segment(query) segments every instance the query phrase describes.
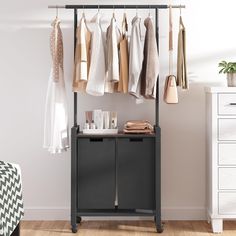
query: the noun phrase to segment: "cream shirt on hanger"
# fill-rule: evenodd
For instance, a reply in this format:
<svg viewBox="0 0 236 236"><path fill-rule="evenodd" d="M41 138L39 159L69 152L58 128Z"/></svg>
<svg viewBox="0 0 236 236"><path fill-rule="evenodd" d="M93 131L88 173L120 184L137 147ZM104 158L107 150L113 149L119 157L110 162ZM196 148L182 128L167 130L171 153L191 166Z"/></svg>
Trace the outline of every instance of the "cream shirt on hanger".
<svg viewBox="0 0 236 236"><path fill-rule="evenodd" d="M92 33L91 46L91 58L90 67L87 85L86 90L87 93L94 96L100 96L104 95L105 77L105 59L104 46L102 32L100 21L100 14L99 11L87 26Z"/></svg>
<svg viewBox="0 0 236 236"><path fill-rule="evenodd" d="M128 89L129 93L137 98L140 98L140 92L141 86L140 79L142 67L143 57L143 45L141 39L141 30L140 26L141 18L137 16L135 16L132 21L132 27L130 40L129 63L129 87Z"/></svg>
<svg viewBox="0 0 236 236"><path fill-rule="evenodd" d="M76 46L75 61L73 79L73 90L74 92L85 91L86 89L87 82L88 78L88 74L90 65L90 50L91 38L91 34L88 29L86 23L85 16L83 15L77 28L76 36L77 38Z"/></svg>
<svg viewBox="0 0 236 236"><path fill-rule="evenodd" d="M113 14L110 25L107 30L107 41L106 39L107 47L107 54L106 52L107 58L107 68L106 77L105 88L105 92L111 93L117 90L120 77L119 70L119 51L118 46L121 39L121 34L117 26L115 17Z"/></svg>
<svg viewBox="0 0 236 236"><path fill-rule="evenodd" d="M155 30L153 25L153 21L151 17L149 17L145 19L144 24L146 28L145 40L144 47L144 57L142 69L141 84L141 93L145 98L150 99L156 98L156 86L157 78L159 74L159 58L158 54L157 43L155 34Z"/></svg>

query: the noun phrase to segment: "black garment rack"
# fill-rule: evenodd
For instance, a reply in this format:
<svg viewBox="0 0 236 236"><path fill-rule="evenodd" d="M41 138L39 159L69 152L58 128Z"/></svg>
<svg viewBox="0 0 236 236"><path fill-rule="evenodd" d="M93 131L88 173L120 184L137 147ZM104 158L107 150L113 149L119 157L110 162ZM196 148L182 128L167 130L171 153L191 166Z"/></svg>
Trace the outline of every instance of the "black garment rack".
<svg viewBox="0 0 236 236"><path fill-rule="evenodd" d="M100 211L96 210L92 211L86 211L80 212L78 204L78 166L78 138L84 136L80 132L80 128L77 122L77 92L74 93L74 124L71 130L71 220L72 232L77 233L77 223L80 223L81 219L81 216L154 216L157 232L159 233L163 232L163 227L161 219L161 130L159 126L159 78L158 76L156 87L155 118L155 124L154 128L155 132L153 136L151 134L151 137L155 138L155 184L155 189L154 193L155 197L155 208L151 211L139 211L134 209L132 210L119 210L116 208L112 210ZM78 15L78 9L132 9L136 10L141 9L155 9L155 23L156 31L157 47L159 52L159 29L158 25L159 21L159 10L163 9L167 9L171 6L167 5L84 5L51 5L47 8L61 9L59 8L72 9L74 12L74 54L76 47L76 35ZM106 135L107 138L118 138L124 136L130 138L134 137L134 135L119 134L115 135ZM177 9L185 8L185 5L172 5L172 8L179 8ZM138 137L143 137L146 135L138 135ZM98 135L92 137L100 137L99 135Z"/></svg>

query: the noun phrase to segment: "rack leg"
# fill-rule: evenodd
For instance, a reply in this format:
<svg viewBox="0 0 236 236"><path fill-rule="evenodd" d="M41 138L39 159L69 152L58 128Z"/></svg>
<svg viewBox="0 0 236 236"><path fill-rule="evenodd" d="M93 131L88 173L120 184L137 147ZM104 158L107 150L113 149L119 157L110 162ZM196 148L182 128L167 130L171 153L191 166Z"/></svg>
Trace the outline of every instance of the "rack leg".
<svg viewBox="0 0 236 236"><path fill-rule="evenodd" d="M71 226L73 227L71 228L72 232L73 233L77 233L78 229L77 230L77 225L76 224Z"/></svg>
<svg viewBox="0 0 236 236"><path fill-rule="evenodd" d="M154 217L157 232L160 233L162 233L164 229L163 226L161 219L161 215L160 214L156 214L155 219Z"/></svg>
<svg viewBox="0 0 236 236"><path fill-rule="evenodd" d="M72 232L75 233L77 232L77 168L77 127L72 127L71 132L71 222Z"/></svg>

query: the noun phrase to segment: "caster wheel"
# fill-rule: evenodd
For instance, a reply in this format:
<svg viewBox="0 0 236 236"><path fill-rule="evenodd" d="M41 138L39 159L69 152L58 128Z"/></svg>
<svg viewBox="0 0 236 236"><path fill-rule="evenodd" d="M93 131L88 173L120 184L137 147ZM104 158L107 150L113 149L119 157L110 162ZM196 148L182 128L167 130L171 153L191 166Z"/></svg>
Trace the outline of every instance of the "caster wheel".
<svg viewBox="0 0 236 236"><path fill-rule="evenodd" d="M77 227L72 227L72 233L77 233Z"/></svg>
<svg viewBox="0 0 236 236"><path fill-rule="evenodd" d="M81 223L82 219L79 215L77 218L77 223Z"/></svg>
<svg viewBox="0 0 236 236"><path fill-rule="evenodd" d="M157 229L157 233L162 233L163 232L163 228L159 229Z"/></svg>

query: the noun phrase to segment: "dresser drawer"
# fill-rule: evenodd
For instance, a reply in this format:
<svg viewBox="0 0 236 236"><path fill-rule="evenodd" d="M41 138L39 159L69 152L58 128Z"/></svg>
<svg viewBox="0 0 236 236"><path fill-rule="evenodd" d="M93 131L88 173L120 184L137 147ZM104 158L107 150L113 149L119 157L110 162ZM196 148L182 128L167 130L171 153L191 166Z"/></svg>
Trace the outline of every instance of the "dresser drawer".
<svg viewBox="0 0 236 236"><path fill-rule="evenodd" d="M236 119L232 118L222 118L218 119L218 140L221 141L235 141L236 139Z"/></svg>
<svg viewBox="0 0 236 236"><path fill-rule="evenodd" d="M236 93L228 93L224 94L218 94L218 114L221 115L236 115Z"/></svg>
<svg viewBox="0 0 236 236"><path fill-rule="evenodd" d="M228 193L219 193L219 214L226 214L224 215L232 214L236 215L236 191L235 193L229 192L231 193L226 192Z"/></svg>
<svg viewBox="0 0 236 236"><path fill-rule="evenodd" d="M219 155L219 165L236 165L236 143L220 143L218 147Z"/></svg>
<svg viewBox="0 0 236 236"><path fill-rule="evenodd" d="M229 168L219 168L219 189L222 190L236 190L236 168L231 168L231 167Z"/></svg>

